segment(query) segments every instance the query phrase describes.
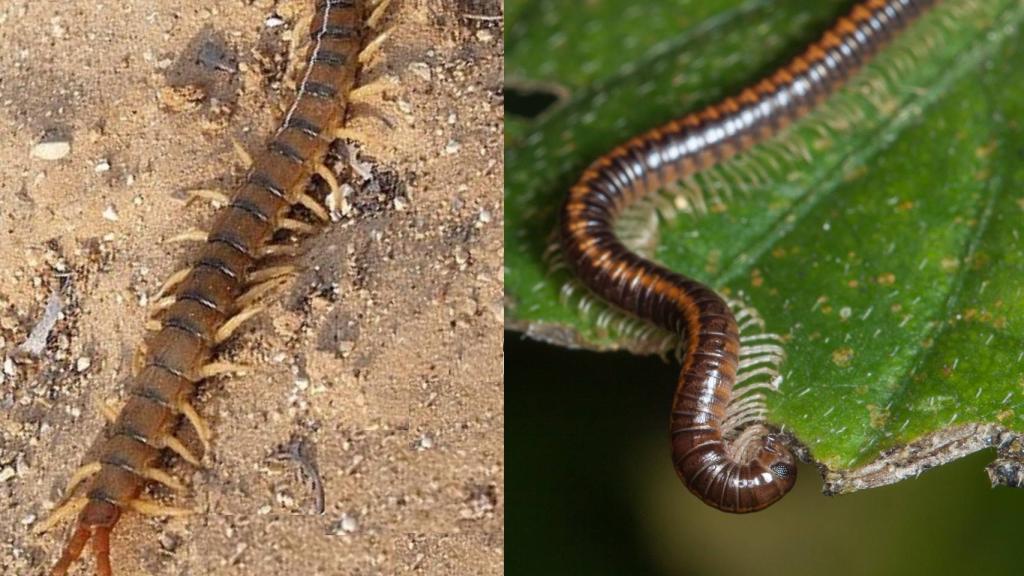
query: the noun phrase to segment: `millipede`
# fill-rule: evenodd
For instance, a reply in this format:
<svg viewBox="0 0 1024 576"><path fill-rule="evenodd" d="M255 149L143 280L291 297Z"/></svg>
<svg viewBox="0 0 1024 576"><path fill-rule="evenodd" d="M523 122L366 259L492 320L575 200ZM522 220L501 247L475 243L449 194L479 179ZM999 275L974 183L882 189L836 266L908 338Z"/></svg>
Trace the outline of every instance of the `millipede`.
<svg viewBox="0 0 1024 576"><path fill-rule="evenodd" d="M307 191L315 178L335 193L340 183L324 162L333 141L354 136L345 126L350 103L380 88L376 82L356 87L361 71L370 64L389 33L378 31L391 0L317 0L310 27L310 44L298 90L279 127L264 149L250 159L246 178L231 196L212 190L197 191L196 195L224 203L207 232L186 232L181 238L202 242L187 267L173 274L163 286L148 327L152 332L142 345L129 389L130 398L120 411L104 410L108 428L97 449L98 457L72 473L63 503L34 530L43 534L68 517L76 517L70 537L50 574L64 576L91 540L97 575L111 576L110 533L126 510L157 516L182 516L193 512L142 497L144 489L152 482L182 492L185 485L165 470L167 456L174 455L196 467L201 461L173 432L180 421L189 423L207 453L212 433L192 403L198 387L206 378L238 371L243 367L214 358L217 351L243 324L262 310L261 297L296 269L290 265L272 265L276 256L288 255L287 246L274 241L278 231L309 232L316 228L292 213L297 207L323 222L329 219L328 211Z"/></svg>
<svg viewBox="0 0 1024 576"><path fill-rule="evenodd" d="M778 386L777 378L766 384L751 384L755 376L773 373L784 355L777 336L759 332L764 324L751 308L727 301L712 288L643 258L626 247L615 231L615 223L625 210L668 184L708 169L769 138L823 102L903 28L938 0L870 0L857 4L816 41L782 67L734 96L634 137L591 163L571 188L560 213L559 242L567 265L592 293L616 307L682 337L683 360L672 405L670 428L673 464L677 474L691 492L708 505L727 512L743 513L761 510L781 499L796 484L796 460L781 436L762 423L765 412L759 389Z"/></svg>

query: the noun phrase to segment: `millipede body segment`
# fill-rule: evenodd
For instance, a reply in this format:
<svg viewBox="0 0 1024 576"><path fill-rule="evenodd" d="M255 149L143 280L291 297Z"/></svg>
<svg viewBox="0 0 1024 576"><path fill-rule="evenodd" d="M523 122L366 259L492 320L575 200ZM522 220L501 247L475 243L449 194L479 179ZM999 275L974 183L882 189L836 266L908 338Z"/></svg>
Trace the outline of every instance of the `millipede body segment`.
<svg viewBox="0 0 1024 576"><path fill-rule="evenodd" d="M338 185L322 163L346 117L348 101L362 64L384 36L371 36L389 0L372 4L359 0L318 0L311 28L310 50L297 94L280 127L266 147L256 154L246 180L216 217L200 249L192 256L189 268L171 278L165 286L167 304L144 348L144 359L130 387L130 398L119 414L109 414L108 434L98 449L98 459L80 468L71 480L68 493L84 481L82 495L70 499L36 530L42 533L65 517L78 513L72 534L51 575L64 575L91 538L99 575L110 576L109 534L126 509L157 515L185 514L190 511L167 507L141 497L148 482L157 482L181 490L181 483L161 469L167 448L195 465L199 461L172 433L184 415L205 445L210 432L191 402L202 379L231 370L233 365L212 360L217 348L244 321L257 311L253 296L264 293L270 270L262 260L274 253L272 239L276 231L287 227L289 211L300 203L319 215L324 211L304 191L317 173L332 188Z"/></svg>
<svg viewBox="0 0 1024 576"><path fill-rule="evenodd" d="M733 97L633 138L592 163L571 190L561 212L560 239L567 264L593 293L616 306L682 336L685 355L674 398L671 420L672 453L677 474L692 492L708 504L727 512L753 512L773 504L793 487L796 477L795 459L778 437L764 430L753 439L742 433L736 444L730 441L737 431L731 428L733 386L744 366L738 323L727 303L712 288L642 258L625 247L612 228L624 209L665 185L712 166L768 138L821 102L903 27L938 0L870 0L857 5L818 40L782 68Z"/></svg>

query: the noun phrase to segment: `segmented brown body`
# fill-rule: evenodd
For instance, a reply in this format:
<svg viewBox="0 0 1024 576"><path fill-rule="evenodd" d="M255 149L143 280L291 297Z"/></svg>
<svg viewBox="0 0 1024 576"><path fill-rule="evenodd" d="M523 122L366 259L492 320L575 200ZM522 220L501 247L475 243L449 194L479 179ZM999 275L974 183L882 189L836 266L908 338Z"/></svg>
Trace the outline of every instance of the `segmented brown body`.
<svg viewBox="0 0 1024 576"><path fill-rule="evenodd" d="M99 468L87 485L75 529L52 574L64 575L92 537L99 575L110 576L109 534L125 509L139 509L140 496L146 484L154 479L149 471L162 465L163 453L195 391L230 319L242 313L237 299L249 288L250 274L259 268L262 254L288 211L295 205L328 151L335 130L343 123L347 108L346 99L360 70L359 55L367 45L369 8L364 1L348 0L317 1L308 65L297 95L281 127L262 152L257 153L245 182L215 219L204 244L197 250L188 274L173 290L174 302L161 318L161 329L147 339L145 366L132 382L129 399L109 429L109 434L99 449Z"/></svg>
<svg viewBox="0 0 1024 576"><path fill-rule="evenodd" d="M709 505L731 513L761 510L780 499L796 482L795 458L773 434L762 437L754 455L740 462L723 436L722 427L739 364L740 342L736 320L724 300L711 288L642 258L626 248L614 234L613 223L626 207L666 184L712 166L769 137L806 112L836 89L895 33L938 0L870 0L857 5L805 51L775 73L728 99L634 138L593 162L572 188L561 213L561 240L568 264L592 291L612 304L684 337L685 356L673 403L671 430L673 460L678 475L692 492Z"/></svg>

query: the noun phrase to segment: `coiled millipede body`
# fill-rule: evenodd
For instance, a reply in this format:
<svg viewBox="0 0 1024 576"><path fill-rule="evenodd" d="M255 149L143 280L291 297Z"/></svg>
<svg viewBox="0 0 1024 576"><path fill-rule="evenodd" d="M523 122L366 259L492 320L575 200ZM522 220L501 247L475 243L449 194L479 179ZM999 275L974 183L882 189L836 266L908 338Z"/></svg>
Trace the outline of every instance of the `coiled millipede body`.
<svg viewBox="0 0 1024 576"><path fill-rule="evenodd" d="M561 211L561 244L567 264L591 291L609 303L681 336L685 355L674 398L670 425L674 466L682 482L705 503L724 511L741 513L760 510L776 502L792 488L796 479L795 458L778 437L759 424L740 429L751 421L749 407L733 401L733 387L755 361L756 353L741 348L740 327L728 303L710 287L649 261L629 250L615 234L614 223L626 208L666 185L717 164L773 135L820 103L901 29L938 0L871 0L859 4L788 64L734 96L636 137L594 161L571 189ZM746 347L765 350L763 344Z"/></svg>
<svg viewBox="0 0 1024 576"><path fill-rule="evenodd" d="M333 140L355 134L343 128L350 103L380 88L376 83L354 88L362 68L369 63L388 34L377 31L390 0L317 0L311 27L310 46L298 91L277 132L263 150L255 155L244 183L230 197L211 190L200 194L226 203L207 232L189 232L181 237L203 241L187 268L176 273L165 283L157 306L158 318L149 326L154 332L146 341L130 389L130 398L119 413L107 412L108 434L98 448L98 459L79 468L68 483L67 495L78 491L35 528L42 534L67 517L78 515L71 535L51 575L64 576L91 539L99 576L111 576L110 533L126 509L159 516L184 515L192 511L171 507L141 497L146 485L153 482L182 491L182 483L161 468L166 449L195 466L200 461L172 432L183 417L192 425L205 448L212 433L191 403L198 385L206 378L238 370L238 365L214 360L216 350L247 320L260 311L259 298L294 269L290 266L269 266L266 260L287 252L271 241L278 230L309 231L313 226L288 216L299 205L324 221L328 212L305 191L315 175L335 192L340 184L323 162Z"/></svg>

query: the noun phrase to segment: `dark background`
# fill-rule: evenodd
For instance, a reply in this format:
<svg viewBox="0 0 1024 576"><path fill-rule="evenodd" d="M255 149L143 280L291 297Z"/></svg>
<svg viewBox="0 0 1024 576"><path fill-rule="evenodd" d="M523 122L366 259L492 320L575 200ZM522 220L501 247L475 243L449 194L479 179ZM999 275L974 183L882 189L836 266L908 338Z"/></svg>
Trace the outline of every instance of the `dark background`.
<svg viewBox="0 0 1024 576"><path fill-rule="evenodd" d="M821 496L821 480L814 466L802 465L796 489L772 508L747 516L723 514L697 501L676 478L670 462L667 426L677 367L656 358L641 358L622 353L596 353L566 350L522 339L521 334L506 332L507 575L511 576L561 574L602 575L769 575L1024 574L1024 492L1006 488L991 489L983 467L995 457L990 449L892 486L836 497Z"/></svg>

